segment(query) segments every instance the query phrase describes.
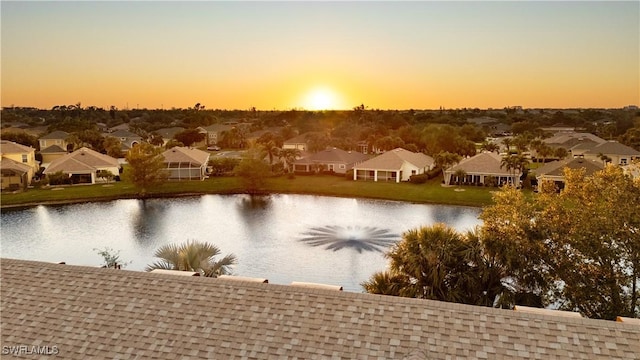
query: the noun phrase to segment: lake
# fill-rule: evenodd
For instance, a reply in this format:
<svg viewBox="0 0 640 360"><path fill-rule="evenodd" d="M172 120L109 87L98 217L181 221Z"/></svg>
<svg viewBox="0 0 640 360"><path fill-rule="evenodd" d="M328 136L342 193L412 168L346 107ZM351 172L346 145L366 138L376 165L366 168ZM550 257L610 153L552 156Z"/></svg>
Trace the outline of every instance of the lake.
<svg viewBox="0 0 640 360"><path fill-rule="evenodd" d="M288 284L294 281L313 282L343 286L348 291L363 292L360 284L374 273L386 269L387 261L382 254L389 246L400 239L403 232L416 227L442 222L458 230L468 230L482 222L478 219L481 209L468 207L412 204L401 202L299 195L274 195L263 197L251 197L247 195L205 195L195 197L139 200L133 199L59 206L43 206L22 210L3 212L1 219L1 244L0 253L2 257L55 262L64 261L68 264L98 266L102 264L102 257L98 255L96 249L110 248L120 252L120 258L127 263L126 270L142 270L156 259L152 254L160 246L171 243L181 243L191 239L213 243L221 249L222 256L233 252L239 260L232 273L241 276L268 278L270 283Z"/></svg>

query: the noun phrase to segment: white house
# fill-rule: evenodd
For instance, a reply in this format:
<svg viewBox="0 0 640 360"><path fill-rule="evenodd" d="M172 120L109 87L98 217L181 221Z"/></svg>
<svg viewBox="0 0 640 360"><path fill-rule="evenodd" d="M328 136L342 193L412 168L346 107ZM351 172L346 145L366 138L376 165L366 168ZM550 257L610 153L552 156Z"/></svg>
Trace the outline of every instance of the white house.
<svg viewBox="0 0 640 360"><path fill-rule="evenodd" d="M361 163L354 166L353 179L358 180L387 181L393 181L397 182L404 181L408 181L411 175L422 174L432 169L435 165L434 159L431 157L422 153L416 153L400 148L393 149L367 161Z"/></svg>

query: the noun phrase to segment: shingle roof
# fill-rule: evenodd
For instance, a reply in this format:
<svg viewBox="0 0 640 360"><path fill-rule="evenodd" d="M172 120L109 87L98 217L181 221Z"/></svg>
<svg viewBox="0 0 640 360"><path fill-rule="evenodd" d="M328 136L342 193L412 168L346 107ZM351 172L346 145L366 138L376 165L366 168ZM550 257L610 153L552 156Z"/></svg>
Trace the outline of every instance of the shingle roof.
<svg viewBox="0 0 640 360"><path fill-rule="evenodd" d="M120 138L141 138L140 136L127 130L122 129L120 130L114 131L114 132L106 134L108 136L110 136Z"/></svg>
<svg viewBox="0 0 640 360"><path fill-rule="evenodd" d="M161 136L165 139L169 139L173 138L174 135L185 130L185 128L183 127L171 127L169 128L164 128L156 130L155 133L159 134Z"/></svg>
<svg viewBox="0 0 640 360"><path fill-rule="evenodd" d="M16 172L22 174L28 173L32 168L31 167L27 165L8 158L4 157L0 158L0 169L5 170L11 170Z"/></svg>
<svg viewBox="0 0 640 360"><path fill-rule="evenodd" d="M40 139L66 139L69 135L69 133L62 131L55 131L51 133L50 133L39 138Z"/></svg>
<svg viewBox="0 0 640 360"><path fill-rule="evenodd" d="M99 153L89 148L84 147L69 154L67 154L57 159L53 160L44 172L46 174L56 173L60 171L68 173L79 171L95 171L99 168L108 167L118 167L120 166L117 159L104 154Z"/></svg>
<svg viewBox="0 0 640 360"><path fill-rule="evenodd" d="M36 150L34 148L10 141L6 140L0 140L0 153L10 154L17 153L29 153Z"/></svg>
<svg viewBox="0 0 640 360"><path fill-rule="evenodd" d="M328 162L343 163L350 164L358 162L363 161L369 158L368 156L356 151L346 151L341 149L335 148L331 148L333 149L328 149L312 154L305 158L296 161L296 163L323 162Z"/></svg>
<svg viewBox="0 0 640 360"><path fill-rule="evenodd" d="M534 170L536 176L553 176L560 177L564 176L564 168L577 169L585 169L585 174L590 175L605 168L602 161L589 160L581 158L569 158L566 159L550 162Z"/></svg>
<svg viewBox="0 0 640 360"><path fill-rule="evenodd" d="M597 154L601 153L607 155L621 155L636 156L640 156L640 152L630 147L620 143L616 141L608 141L603 143L602 143L595 146L588 151L589 154Z"/></svg>
<svg viewBox="0 0 640 360"><path fill-rule="evenodd" d="M2 283L1 301L1 341L4 346L18 345L57 346L60 356L71 359L102 358L145 358L164 359L187 358L242 358L259 359L276 358L321 359L329 358L388 359L418 358L433 359L465 358L482 359L516 358L531 359L573 358L580 359L635 359L640 353L640 326L609 321L545 315L425 300L199 277L188 277L7 259L1 259Z"/></svg>
<svg viewBox="0 0 640 360"><path fill-rule="evenodd" d="M218 132L227 131L231 130L234 126L230 125L218 124L212 124L212 125L201 127L202 128L208 132Z"/></svg>
<svg viewBox="0 0 640 360"><path fill-rule="evenodd" d="M58 145L52 145L50 146L40 150L40 153L66 153L67 151Z"/></svg>
<svg viewBox="0 0 640 360"><path fill-rule="evenodd" d="M598 143L602 143L607 141L595 135L590 133L578 132L561 132L553 136L542 141L550 145L561 146L567 148L574 146L579 143L583 142Z"/></svg>
<svg viewBox="0 0 640 360"><path fill-rule="evenodd" d="M376 157L357 165L358 169L394 170L400 170L405 162L408 162L418 168L425 168L431 166L434 162L433 158L422 153L416 153L400 148L396 148L396 149L388 151Z"/></svg>
<svg viewBox="0 0 640 360"><path fill-rule="evenodd" d="M479 174L503 176L511 176L513 171L507 170L505 166L501 168L502 158L500 155L492 152L483 152L472 157L463 159L457 164L446 170L447 173L454 173L458 170L463 170L468 174ZM520 173L519 169L516 174Z"/></svg>
<svg viewBox="0 0 640 360"><path fill-rule="evenodd" d="M181 147L174 147L169 149L162 153L162 155L165 159L165 162L187 162L199 165L202 165L207 163L209 159L210 155L209 153L198 149L193 148Z"/></svg>

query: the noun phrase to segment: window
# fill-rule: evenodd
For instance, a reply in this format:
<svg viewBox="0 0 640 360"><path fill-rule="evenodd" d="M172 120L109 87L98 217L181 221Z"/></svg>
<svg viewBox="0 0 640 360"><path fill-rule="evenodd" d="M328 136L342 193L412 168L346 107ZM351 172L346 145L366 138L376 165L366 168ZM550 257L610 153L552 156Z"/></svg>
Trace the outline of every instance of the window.
<svg viewBox="0 0 640 360"><path fill-rule="evenodd" d="M340 169L344 169L347 167L343 164L340 164L339 167Z"/></svg>
<svg viewBox="0 0 640 360"><path fill-rule="evenodd" d="M411 170L411 174L414 175L416 175L417 171L415 170Z"/></svg>
<svg viewBox="0 0 640 360"><path fill-rule="evenodd" d="M625 158L621 158L620 160L620 164L623 165L627 165L627 159Z"/></svg>
<svg viewBox="0 0 640 360"><path fill-rule="evenodd" d="M27 163L28 161L28 155L24 154L22 154L22 161L23 163Z"/></svg>

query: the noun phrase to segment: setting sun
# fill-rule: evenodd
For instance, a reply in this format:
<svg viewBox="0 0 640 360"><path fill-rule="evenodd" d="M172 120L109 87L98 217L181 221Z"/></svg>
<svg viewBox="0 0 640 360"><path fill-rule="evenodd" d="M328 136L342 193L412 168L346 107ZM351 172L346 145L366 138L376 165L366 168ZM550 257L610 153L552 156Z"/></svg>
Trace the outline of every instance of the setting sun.
<svg viewBox="0 0 640 360"><path fill-rule="evenodd" d="M340 108L341 102L336 93L330 89L326 88L315 88L308 92L304 99L303 104L304 109L317 111L318 110L335 110Z"/></svg>

